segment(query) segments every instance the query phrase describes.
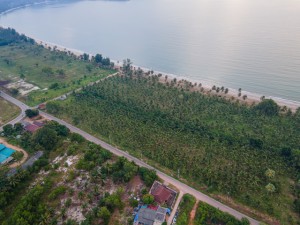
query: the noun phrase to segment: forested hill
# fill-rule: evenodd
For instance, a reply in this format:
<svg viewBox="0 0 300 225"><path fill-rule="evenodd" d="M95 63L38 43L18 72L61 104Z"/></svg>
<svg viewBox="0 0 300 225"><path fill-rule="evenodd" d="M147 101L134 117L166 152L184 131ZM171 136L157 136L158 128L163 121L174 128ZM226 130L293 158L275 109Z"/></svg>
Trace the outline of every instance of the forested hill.
<svg viewBox="0 0 300 225"><path fill-rule="evenodd" d="M79 1L77 0L0 0L0 13L8 10L16 8L25 6L31 4L47 2L64 2Z"/></svg>

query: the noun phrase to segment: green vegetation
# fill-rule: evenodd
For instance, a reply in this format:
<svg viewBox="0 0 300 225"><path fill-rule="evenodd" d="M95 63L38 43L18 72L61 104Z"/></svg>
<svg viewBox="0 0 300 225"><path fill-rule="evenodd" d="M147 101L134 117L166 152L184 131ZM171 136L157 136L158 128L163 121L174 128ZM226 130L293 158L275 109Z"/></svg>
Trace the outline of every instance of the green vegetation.
<svg viewBox="0 0 300 225"><path fill-rule="evenodd" d="M149 194L145 194L142 199L145 204L150 204L154 203L154 199L153 195Z"/></svg>
<svg viewBox="0 0 300 225"><path fill-rule="evenodd" d="M182 199L179 206L179 215L177 219L176 224L181 225L191 224L190 223L190 214L193 208L196 203L196 201L195 197L188 194L185 194Z"/></svg>
<svg viewBox="0 0 300 225"><path fill-rule="evenodd" d="M2 98L0 96L0 126L1 126L6 123L10 121L20 113L20 109L16 106L8 102Z"/></svg>
<svg viewBox="0 0 300 225"><path fill-rule="evenodd" d="M33 106L45 101L59 96L74 90L105 77L115 72L111 68L112 66L109 59L105 58L104 62L99 63L94 61L84 60L83 56L76 56L70 52L63 52L56 49L50 50L38 45L31 39L19 34L14 29L6 29L0 28L0 65L1 69L0 76L0 81L16 81L20 79L24 79L28 83L38 86L41 90L32 91L27 95L23 95L16 88L12 88L10 91L28 104Z"/></svg>
<svg viewBox="0 0 300 225"><path fill-rule="evenodd" d="M19 170L16 174L7 176L8 168L4 167L0 167L0 225L7 225L14 224L18 225L45 224L49 225L62 224L79 224L83 225L102 224L122 224L127 225L132 224L132 209L130 199L127 197L132 193L128 182L136 176L140 174L142 179L149 182L157 178L155 172L138 166L122 157L118 158L106 150L95 144L87 141L78 134L69 133L69 129L53 121L49 121L44 127L40 129L34 134L29 133L19 129L19 125L13 126L9 125L5 127L4 134L8 141L20 146L32 153L38 150L44 150L44 156L36 161L33 166L25 170ZM76 222L73 217L69 213L69 209L80 211L85 215L80 222ZM72 166L66 162L70 159L76 160ZM15 139L15 135L21 135L21 139ZM116 216L115 212L122 212ZM143 183L141 187L146 187Z"/></svg>
<svg viewBox="0 0 300 225"><path fill-rule="evenodd" d="M278 113L272 101L267 100L255 107L247 107L237 103L233 103L220 98L189 91L189 88L176 88L176 81L166 85L159 83L157 76L146 76L134 75L130 72L128 76L112 77L92 86L86 88L63 103L55 101L47 106L48 111L105 140L123 148L138 157L142 156L157 162L162 166L172 170L176 175L179 168L180 175L197 187L206 187L207 192L228 195L239 202L277 218L281 221L293 224L300 218L293 213L295 209L294 200L299 198L299 189L298 185L300 164L299 158L300 152L300 120L299 112L295 115ZM271 177L264 175L268 169L275 170L275 176ZM275 190L271 188L270 183L274 186Z"/></svg>
<svg viewBox="0 0 300 225"><path fill-rule="evenodd" d="M213 207L205 203L201 202L198 207L196 214L196 216L194 221L194 225L217 225L221 224L240 225L250 225L249 221L245 218L244 218L240 221L236 219L236 218Z"/></svg>
<svg viewBox="0 0 300 225"><path fill-rule="evenodd" d="M39 111L35 109L27 109L25 112L26 116L30 118L34 117L39 115Z"/></svg>

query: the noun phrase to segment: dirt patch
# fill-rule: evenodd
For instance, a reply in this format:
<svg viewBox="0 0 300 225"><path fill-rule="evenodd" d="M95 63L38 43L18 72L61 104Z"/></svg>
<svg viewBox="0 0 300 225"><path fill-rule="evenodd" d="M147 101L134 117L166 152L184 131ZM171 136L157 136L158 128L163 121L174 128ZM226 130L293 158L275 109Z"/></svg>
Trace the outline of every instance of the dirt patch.
<svg viewBox="0 0 300 225"><path fill-rule="evenodd" d="M126 190L135 194L139 194L141 190L145 187L144 183L141 179L140 176L135 176L128 184L126 189L128 189Z"/></svg>
<svg viewBox="0 0 300 225"><path fill-rule="evenodd" d="M9 89L17 89L22 96L24 96L33 91L37 90L41 89L40 88L32 84L28 83L23 80L19 80L19 81L5 85L6 88Z"/></svg>
<svg viewBox="0 0 300 225"><path fill-rule="evenodd" d="M189 225L194 225L194 221L196 214L197 209L198 207L199 201L197 201L194 206L190 214L190 220Z"/></svg>
<svg viewBox="0 0 300 225"><path fill-rule="evenodd" d="M14 146L10 144L6 141L4 139L0 138L0 143L1 143L7 146L7 147L20 152L24 152L22 153L24 154L22 160L9 165L10 168L13 168L17 167L22 164L26 161L28 157L28 153L24 150L18 147Z"/></svg>

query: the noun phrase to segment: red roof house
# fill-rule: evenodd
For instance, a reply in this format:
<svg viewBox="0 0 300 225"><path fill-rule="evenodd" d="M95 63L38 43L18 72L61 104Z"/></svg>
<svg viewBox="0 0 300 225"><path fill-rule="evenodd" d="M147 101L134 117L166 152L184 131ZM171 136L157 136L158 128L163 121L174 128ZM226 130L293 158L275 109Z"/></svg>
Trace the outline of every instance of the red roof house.
<svg viewBox="0 0 300 225"><path fill-rule="evenodd" d="M175 199L176 199L177 192L171 189L156 181L155 181L149 193L153 195L156 202L160 204L165 204L169 207L172 207L173 204Z"/></svg>
<svg viewBox="0 0 300 225"><path fill-rule="evenodd" d="M171 196L171 192L162 186L159 186L155 191L154 190L152 194L154 197L156 202L157 202L161 204L166 203L168 201Z"/></svg>
<svg viewBox="0 0 300 225"><path fill-rule="evenodd" d="M39 127L33 124L30 124L26 126L25 125L24 129L29 132L33 133L37 131L39 128Z"/></svg>
<svg viewBox="0 0 300 225"><path fill-rule="evenodd" d="M41 110L45 110L46 108L46 104L43 103L41 104L37 107Z"/></svg>

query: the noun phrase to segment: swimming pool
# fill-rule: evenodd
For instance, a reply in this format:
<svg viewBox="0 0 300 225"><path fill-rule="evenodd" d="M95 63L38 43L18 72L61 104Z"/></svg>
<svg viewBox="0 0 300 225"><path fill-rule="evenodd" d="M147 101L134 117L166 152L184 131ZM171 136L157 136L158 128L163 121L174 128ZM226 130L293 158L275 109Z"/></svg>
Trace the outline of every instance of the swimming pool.
<svg viewBox="0 0 300 225"><path fill-rule="evenodd" d="M15 151L15 150L5 147L3 149L3 145L1 145L0 148L0 164L12 155Z"/></svg>

